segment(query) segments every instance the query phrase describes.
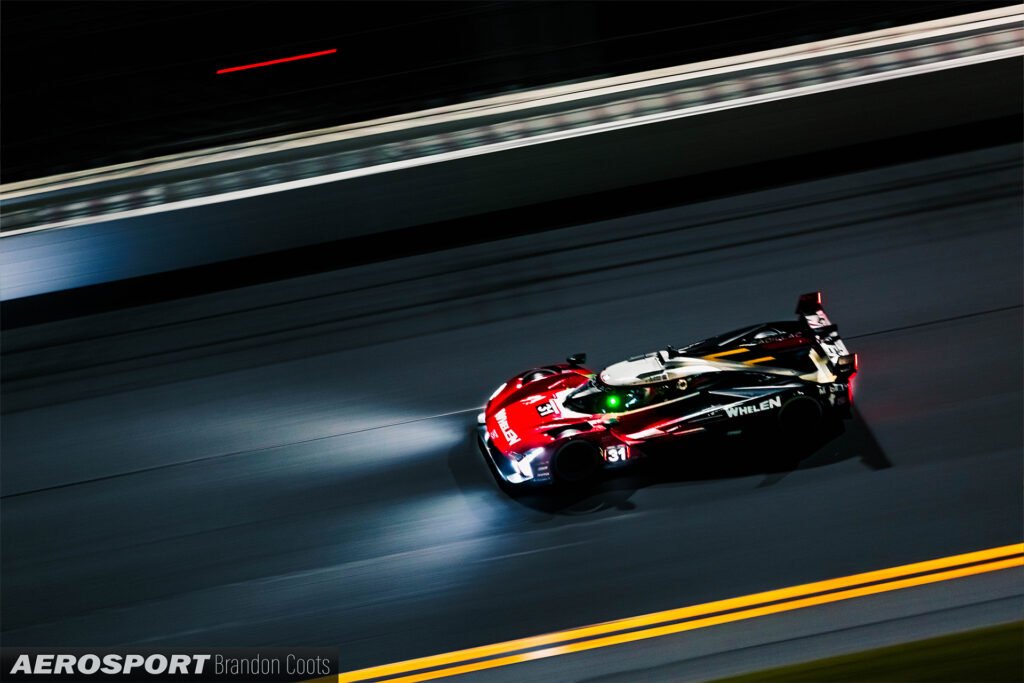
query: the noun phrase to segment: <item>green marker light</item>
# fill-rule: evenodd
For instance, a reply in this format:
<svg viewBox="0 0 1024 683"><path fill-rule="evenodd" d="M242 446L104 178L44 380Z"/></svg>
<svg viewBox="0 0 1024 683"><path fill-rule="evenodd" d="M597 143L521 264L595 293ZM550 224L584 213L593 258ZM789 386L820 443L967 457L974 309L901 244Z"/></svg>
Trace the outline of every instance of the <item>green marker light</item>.
<svg viewBox="0 0 1024 683"><path fill-rule="evenodd" d="M610 395L607 399L607 404L609 408L617 408L620 402L620 398L614 395Z"/></svg>

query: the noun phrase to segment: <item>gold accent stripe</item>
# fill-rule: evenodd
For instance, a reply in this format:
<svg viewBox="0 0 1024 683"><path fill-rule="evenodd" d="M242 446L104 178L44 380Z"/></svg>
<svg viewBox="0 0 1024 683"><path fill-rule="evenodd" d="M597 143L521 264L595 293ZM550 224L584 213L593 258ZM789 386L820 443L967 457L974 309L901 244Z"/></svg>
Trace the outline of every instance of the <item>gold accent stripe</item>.
<svg viewBox="0 0 1024 683"><path fill-rule="evenodd" d="M399 678L388 679L388 683L421 681L628 642L837 601L1012 567L1024 566L1024 557L1010 557L1024 554L1024 542L999 547L743 596L611 621L583 627L351 671L339 674L338 683L350 683L400 674L413 674ZM679 623L665 623L740 608L750 609ZM550 645L557 646L523 653L509 654L520 650ZM441 666L449 667L419 674L414 672ZM497 655L509 655L478 662L470 661ZM850 589L809 597L814 593ZM925 572L934 572L925 576L905 577ZM647 627L622 634L617 631ZM945 571L965 564L973 566ZM868 582L875 585L852 588ZM787 601L780 604L766 605L781 600Z"/></svg>
<svg viewBox="0 0 1024 683"><path fill-rule="evenodd" d="M743 362L746 364L751 365L767 361L774 360L775 358L771 356L763 357Z"/></svg>
<svg viewBox="0 0 1024 683"><path fill-rule="evenodd" d="M745 348L738 348L734 349L703 356L704 359L714 359L727 356L748 352L749 349Z"/></svg>

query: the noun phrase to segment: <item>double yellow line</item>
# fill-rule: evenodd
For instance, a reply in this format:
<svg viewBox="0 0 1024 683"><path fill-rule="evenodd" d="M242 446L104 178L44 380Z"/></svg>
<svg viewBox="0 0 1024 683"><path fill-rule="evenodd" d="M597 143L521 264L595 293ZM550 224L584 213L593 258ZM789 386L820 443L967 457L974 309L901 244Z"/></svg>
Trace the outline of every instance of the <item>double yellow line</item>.
<svg viewBox="0 0 1024 683"><path fill-rule="evenodd" d="M338 674L338 682L379 681L390 683L413 683L506 666L518 663L648 639L793 610L1016 567L1024 567L1024 542L1010 545L764 592L617 620L573 629L372 667Z"/></svg>

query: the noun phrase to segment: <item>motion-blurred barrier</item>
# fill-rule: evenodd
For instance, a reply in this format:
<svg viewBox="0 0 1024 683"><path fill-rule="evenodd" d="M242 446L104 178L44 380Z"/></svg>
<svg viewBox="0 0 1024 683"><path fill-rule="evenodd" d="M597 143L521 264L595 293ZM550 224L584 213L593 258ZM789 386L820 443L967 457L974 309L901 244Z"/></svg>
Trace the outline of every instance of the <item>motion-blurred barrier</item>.
<svg viewBox="0 0 1024 683"><path fill-rule="evenodd" d="M1019 113L1019 58L1024 52L1023 12L1008 8L655 72L518 94L350 126L7 185L0 188L4 253L3 300L461 217L900 135ZM75 226L75 237L56 234Z"/></svg>
<svg viewBox="0 0 1024 683"><path fill-rule="evenodd" d="M797 96L810 86L841 87L929 65L945 68L1018 54L1024 38L1020 22L1024 14L1013 8L807 45L798 51L790 48L683 67L670 74L661 71L590 83L583 88L549 88L514 98L497 98L441 110L268 141L11 184L2 189L3 231L64 227L150 207L163 207L201 198L231 199L241 191L312 179L327 182L364 173L383 172L402 162L442 160L462 150L500 151L512 144L538 144L560 133L596 133L618 124L636 125L696 113L759 96ZM247 162L243 168L227 168L242 160ZM302 150L300 158L280 158Z"/></svg>

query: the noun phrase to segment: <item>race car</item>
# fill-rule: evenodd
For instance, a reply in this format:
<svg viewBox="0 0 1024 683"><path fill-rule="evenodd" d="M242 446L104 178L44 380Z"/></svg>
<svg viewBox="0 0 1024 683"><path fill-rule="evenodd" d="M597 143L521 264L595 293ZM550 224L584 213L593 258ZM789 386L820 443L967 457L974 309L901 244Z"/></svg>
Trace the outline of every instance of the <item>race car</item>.
<svg viewBox="0 0 1024 683"><path fill-rule="evenodd" d="M796 320L756 324L679 348L672 346L615 363L598 372L585 368L586 354L573 354L563 363L532 368L506 381L492 394L477 419L479 443L501 485L519 490L535 484L573 485L592 480L602 471L623 468L655 451L685 454L688 442L702 437L733 436L750 432L787 438L810 432L828 420L839 420L851 416L852 382L858 370L858 357L850 352L824 310L820 291L799 297Z"/></svg>

